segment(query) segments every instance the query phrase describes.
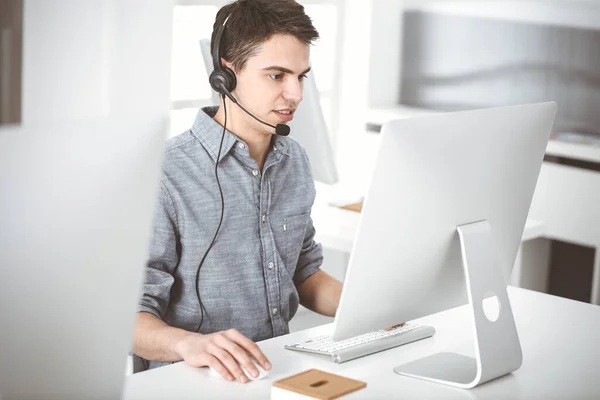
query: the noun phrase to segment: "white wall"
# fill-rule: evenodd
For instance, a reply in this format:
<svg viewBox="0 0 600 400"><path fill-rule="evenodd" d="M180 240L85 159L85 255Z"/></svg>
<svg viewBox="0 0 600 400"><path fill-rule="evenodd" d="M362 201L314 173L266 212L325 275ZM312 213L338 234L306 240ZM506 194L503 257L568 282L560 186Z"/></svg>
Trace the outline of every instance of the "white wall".
<svg viewBox="0 0 600 400"><path fill-rule="evenodd" d="M371 50L370 38L373 2L361 0L349 0L344 3L344 11L342 33L344 39L341 54L340 85L339 117L336 147L337 162L340 178L340 185L353 187L360 191L366 185L366 178L369 174L364 167L367 163L362 158L362 154L370 154L374 153L363 148L365 135L364 124L364 117L368 102L368 79L370 62L369 57Z"/></svg>
<svg viewBox="0 0 600 400"><path fill-rule="evenodd" d="M146 112L154 110L169 110L169 81L172 11L172 0L146 0L26 0L24 4L23 53L23 123L76 119Z"/></svg>
<svg viewBox="0 0 600 400"><path fill-rule="evenodd" d="M403 2L398 0L374 0L373 4L372 19L372 28L370 34L370 50L368 105L372 107L379 107L397 103L399 97L401 57L401 42Z"/></svg>

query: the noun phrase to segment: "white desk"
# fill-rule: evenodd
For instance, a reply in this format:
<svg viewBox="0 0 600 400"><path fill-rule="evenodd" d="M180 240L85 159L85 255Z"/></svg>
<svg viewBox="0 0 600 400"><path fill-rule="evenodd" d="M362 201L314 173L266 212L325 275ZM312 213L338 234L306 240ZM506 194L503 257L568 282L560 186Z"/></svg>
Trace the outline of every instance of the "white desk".
<svg viewBox="0 0 600 400"><path fill-rule="evenodd" d="M449 399L600 399L600 338L600 307L509 286L509 294L523 351L523 366L515 372L469 391L457 389L396 375L392 370L394 366L442 350L455 350L472 356L471 329L466 308L462 307L427 317L420 321L434 326L437 331L435 337L338 365L321 356L295 352L284 349L282 345L302 340L308 337L329 332L333 328L331 324L260 342L260 347L274 365L268 379L243 384L227 382L218 377L210 375L207 369L195 369L181 363L133 375L127 378L124 398L128 400L141 399L269 399L272 382L310 368L317 368L367 382L367 388L342 399L442 398Z"/></svg>

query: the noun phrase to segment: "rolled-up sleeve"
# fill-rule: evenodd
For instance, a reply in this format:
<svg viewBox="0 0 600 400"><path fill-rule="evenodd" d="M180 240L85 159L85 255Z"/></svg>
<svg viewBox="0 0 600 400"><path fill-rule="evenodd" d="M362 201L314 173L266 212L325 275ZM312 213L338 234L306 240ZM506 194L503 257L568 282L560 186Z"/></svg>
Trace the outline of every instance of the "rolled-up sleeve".
<svg viewBox="0 0 600 400"><path fill-rule="evenodd" d="M314 240L315 234L316 232L313 223L312 218L309 216L304 238L293 279L295 286L297 287L309 277L319 270L323 261L323 256L322 245ZM315 189L310 166L310 161L305 150L301 149L306 165L306 173L311 179L312 185L309 192L312 193L312 201L314 202Z"/></svg>
<svg viewBox="0 0 600 400"><path fill-rule="evenodd" d="M313 223L312 218L309 217L309 222L308 220L306 231L293 280L296 287L297 287L309 277L320 269L323 261L323 256L322 245L314 240L315 234L316 232Z"/></svg>
<svg viewBox="0 0 600 400"><path fill-rule="evenodd" d="M180 259L178 248L179 241L177 216L173 200L163 180L161 183L157 204L155 210L154 222L149 251L149 258L145 270L145 280L137 312L148 312L163 320L169 304L171 290L174 280L174 274Z"/></svg>

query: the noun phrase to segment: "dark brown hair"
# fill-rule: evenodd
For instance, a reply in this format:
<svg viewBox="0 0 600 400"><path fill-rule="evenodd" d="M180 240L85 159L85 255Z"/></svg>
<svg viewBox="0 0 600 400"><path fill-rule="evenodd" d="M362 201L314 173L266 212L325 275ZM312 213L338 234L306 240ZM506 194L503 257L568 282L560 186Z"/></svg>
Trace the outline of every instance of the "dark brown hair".
<svg viewBox="0 0 600 400"><path fill-rule="evenodd" d="M235 71L240 71L245 67L247 60L255 54L259 46L274 35L283 35L288 34L293 36L306 45L310 45L315 40L319 38L319 34L314 27L310 18L305 13L302 5L293 0L239 0L222 7L217 13L211 39L211 54L214 49L217 27L223 24L226 18L230 15L221 38L221 57L231 63Z"/></svg>

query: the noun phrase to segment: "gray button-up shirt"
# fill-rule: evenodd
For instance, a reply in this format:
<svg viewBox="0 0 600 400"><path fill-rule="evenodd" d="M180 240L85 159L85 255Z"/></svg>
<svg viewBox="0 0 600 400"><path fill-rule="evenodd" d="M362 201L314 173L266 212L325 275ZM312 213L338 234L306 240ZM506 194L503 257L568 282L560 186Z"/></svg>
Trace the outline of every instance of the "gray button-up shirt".
<svg viewBox="0 0 600 400"><path fill-rule="evenodd" d="M299 298L296 287L318 270L322 262L322 248L314 239L315 231L309 214L316 194L307 156L302 147L290 138L274 136L262 172L254 159L250 157L247 144L226 130L218 171L225 202L224 218L219 234L202 267L199 277L199 294L206 311L200 332L209 333L235 328L255 342L288 333L288 323L297 311ZM212 119L217 108L206 108L199 111L192 129L169 140L167 144L143 293L138 310L153 314L172 326L193 331L200 322L200 310L195 291L195 280L197 269L218 225L221 211L220 195L214 172L223 127ZM163 363L150 362L151 368Z"/></svg>

